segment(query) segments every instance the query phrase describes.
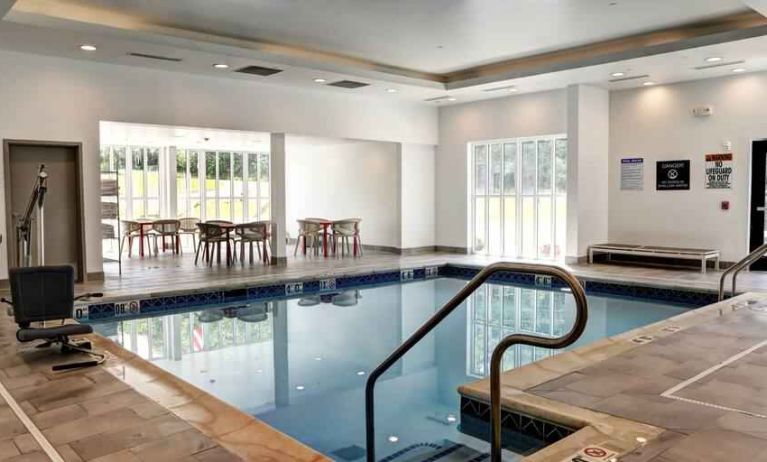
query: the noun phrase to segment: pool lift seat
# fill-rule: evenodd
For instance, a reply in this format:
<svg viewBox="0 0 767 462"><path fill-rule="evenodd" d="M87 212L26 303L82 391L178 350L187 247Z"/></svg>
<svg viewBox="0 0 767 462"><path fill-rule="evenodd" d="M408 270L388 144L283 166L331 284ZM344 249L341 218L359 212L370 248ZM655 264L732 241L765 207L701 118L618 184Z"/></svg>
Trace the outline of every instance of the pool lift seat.
<svg viewBox="0 0 767 462"><path fill-rule="evenodd" d="M103 363L106 357L103 353L93 351L91 343L86 340L72 340L71 336L90 334L94 331L91 325L65 322L72 317L75 301L92 297L101 297L102 293L89 293L74 297L74 269L70 266L40 266L34 267L11 268L9 272L12 300L0 300L12 307L12 313L19 328L16 333L17 340L22 343L43 340L36 348L45 348L61 343L61 353L81 352L95 358L90 360L54 365L51 369L58 371L95 366ZM46 327L46 322L59 321L56 325ZM42 323L34 327L33 323Z"/></svg>

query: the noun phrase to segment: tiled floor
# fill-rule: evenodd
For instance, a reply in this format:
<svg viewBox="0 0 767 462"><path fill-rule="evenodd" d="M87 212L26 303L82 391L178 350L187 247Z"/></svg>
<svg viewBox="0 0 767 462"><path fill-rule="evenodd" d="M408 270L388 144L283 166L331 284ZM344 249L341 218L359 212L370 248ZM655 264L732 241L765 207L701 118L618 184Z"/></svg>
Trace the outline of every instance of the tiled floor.
<svg viewBox="0 0 767 462"><path fill-rule="evenodd" d="M106 277L104 281L93 281L82 286L81 291L101 291L113 296L158 294L169 291L200 290L213 287L245 285L272 281L359 273L451 263L474 265L486 265L500 259L487 257L439 253L405 256L383 253L366 252L365 256L360 258L334 258L290 256L287 265L275 266L266 266L261 263L229 266L215 264L211 267L194 264L194 256L189 253L177 257L169 253L145 258L123 258L123 277L118 277L116 264L110 263L105 266ZM594 278L609 281L629 281L637 284L710 290L718 290L720 272L710 271L704 274L696 270L684 270L611 264L577 264L568 266L577 276ZM743 272L738 279L738 291L767 290L767 274Z"/></svg>
<svg viewBox="0 0 767 462"><path fill-rule="evenodd" d="M168 447L174 456L165 460L207 460L212 455L221 456L215 460L239 460L193 427L164 408L141 395L100 367L62 373L51 372L50 365L71 360L50 349L39 350L18 346L14 336L15 327L9 318L4 316L0 325L0 381L25 413L65 461L107 460L160 460L162 453L159 447L167 447L167 441L182 440L186 443ZM4 401L0 406L0 460L19 461L50 460L9 406Z"/></svg>

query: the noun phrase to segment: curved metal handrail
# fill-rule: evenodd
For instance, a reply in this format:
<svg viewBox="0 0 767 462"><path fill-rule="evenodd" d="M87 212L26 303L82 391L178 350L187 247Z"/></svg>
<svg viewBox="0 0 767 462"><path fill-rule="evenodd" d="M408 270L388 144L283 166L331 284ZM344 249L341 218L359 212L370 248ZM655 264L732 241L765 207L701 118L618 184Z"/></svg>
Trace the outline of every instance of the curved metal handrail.
<svg viewBox="0 0 767 462"><path fill-rule="evenodd" d="M734 297L736 290L736 280L739 272L752 264L767 253L767 242L750 253L738 262L725 270L720 278L718 300L720 301L724 300L725 292L724 288L727 276L732 273L732 289L731 293Z"/></svg>
<svg viewBox="0 0 767 462"><path fill-rule="evenodd" d="M576 317L576 326L582 317L585 325L585 315L581 317L581 303L585 303L585 294L582 287L576 278L569 272L559 267L547 265L505 262L498 262L485 267L439 310L398 347L378 366L370 373L366 382L365 392L366 448L368 462L375 462L375 433L374 400L375 384L379 378L443 320L494 274L503 271L510 271L546 275L562 279L570 286L578 304L579 313ZM543 341L558 340L529 336L540 346L548 346ZM581 335L582 326L576 335ZM578 301L580 296L584 297L582 302ZM568 335L574 334L574 328Z"/></svg>
<svg viewBox="0 0 767 462"><path fill-rule="evenodd" d="M588 304L584 288L572 274L563 269L551 266L547 268L546 274L562 279L570 288L576 303L576 315L573 327L567 334L555 338L551 338L522 334L513 334L502 339L493 351L491 358L490 377L491 391L490 395L491 417L491 462L501 462L502 444L500 381L501 368L503 356L507 349L516 344L523 344L554 349L559 349L567 347L579 339L585 328L588 317Z"/></svg>

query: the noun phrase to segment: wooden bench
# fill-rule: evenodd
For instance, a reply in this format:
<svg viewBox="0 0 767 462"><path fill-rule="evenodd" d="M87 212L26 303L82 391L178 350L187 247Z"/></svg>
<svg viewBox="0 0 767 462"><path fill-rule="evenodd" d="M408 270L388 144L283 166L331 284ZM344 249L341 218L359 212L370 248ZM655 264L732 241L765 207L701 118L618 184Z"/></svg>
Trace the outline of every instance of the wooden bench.
<svg viewBox="0 0 767 462"><path fill-rule="evenodd" d="M593 245L589 247L589 263L593 263L595 253L607 254L609 259L610 254L645 256L663 258L670 258L696 260L700 260L701 264L701 272L706 273L707 261L713 259L715 262L715 269L719 270L720 250L680 248L656 246L621 244L608 243L606 244Z"/></svg>

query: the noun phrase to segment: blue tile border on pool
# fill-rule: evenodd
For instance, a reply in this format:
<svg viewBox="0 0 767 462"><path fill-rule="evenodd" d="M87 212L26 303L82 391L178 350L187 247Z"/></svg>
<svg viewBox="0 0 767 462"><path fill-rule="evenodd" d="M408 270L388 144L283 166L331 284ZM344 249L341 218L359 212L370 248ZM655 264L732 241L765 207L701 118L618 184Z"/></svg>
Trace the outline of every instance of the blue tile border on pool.
<svg viewBox="0 0 767 462"><path fill-rule="evenodd" d="M470 279L480 271L481 267L446 264L345 276L305 279L249 287L215 290L205 292L154 297L78 306L76 320L107 320L112 318L160 313L185 308L259 300L271 300L377 286L411 282L439 277ZM717 296L713 291L699 291L670 288L664 288L579 278L589 294L636 298L681 304L693 307L703 306L716 302ZM505 271L494 274L488 281L492 283L555 289L565 287L564 282L521 272ZM125 310L124 304L134 302L140 306L138 310Z"/></svg>

